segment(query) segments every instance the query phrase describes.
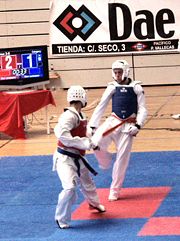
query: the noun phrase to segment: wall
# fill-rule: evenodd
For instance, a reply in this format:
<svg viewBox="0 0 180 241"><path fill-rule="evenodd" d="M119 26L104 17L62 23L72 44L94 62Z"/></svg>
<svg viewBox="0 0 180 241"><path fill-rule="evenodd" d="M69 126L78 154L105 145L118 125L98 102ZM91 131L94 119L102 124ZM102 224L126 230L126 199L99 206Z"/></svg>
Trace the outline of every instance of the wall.
<svg viewBox="0 0 180 241"><path fill-rule="evenodd" d="M49 56L49 67L52 63L55 70L61 77L57 79L51 79L51 86L58 86L61 88L67 88L72 84L80 84L85 87L104 87L111 79L111 65L114 60L122 58L127 60L131 67L131 77L142 81L143 85L180 84L180 57L179 53L167 54L156 54L147 55L143 54L133 55L119 55L98 57L68 58L60 58ZM0 48L34 45L49 45L49 0L30 0L26 1L20 0L0 0Z"/></svg>

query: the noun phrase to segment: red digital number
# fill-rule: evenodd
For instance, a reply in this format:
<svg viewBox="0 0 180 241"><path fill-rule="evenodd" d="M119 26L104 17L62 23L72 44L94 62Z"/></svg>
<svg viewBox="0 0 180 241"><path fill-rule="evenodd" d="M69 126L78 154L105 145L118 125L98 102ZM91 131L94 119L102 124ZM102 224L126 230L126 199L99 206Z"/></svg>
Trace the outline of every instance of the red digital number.
<svg viewBox="0 0 180 241"><path fill-rule="evenodd" d="M4 69L16 69L17 67L17 59L16 55L5 55L7 56L2 56L1 59L1 68Z"/></svg>

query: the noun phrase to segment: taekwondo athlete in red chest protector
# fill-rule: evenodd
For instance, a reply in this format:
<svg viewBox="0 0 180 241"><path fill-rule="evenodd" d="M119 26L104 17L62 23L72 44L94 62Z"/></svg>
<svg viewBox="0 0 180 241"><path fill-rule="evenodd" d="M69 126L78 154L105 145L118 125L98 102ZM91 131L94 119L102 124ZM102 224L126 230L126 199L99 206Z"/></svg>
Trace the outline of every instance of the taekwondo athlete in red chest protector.
<svg viewBox="0 0 180 241"><path fill-rule="evenodd" d="M53 170L56 170L62 185L62 190L59 194L58 202L56 208L55 216L55 220L59 227L60 228L68 228L71 220L71 210L72 206L76 200L76 189L78 185L89 205L90 209L95 209L100 212L104 212L105 210L104 206L100 204L98 196L96 191L96 187L90 174L91 171L95 175L97 174L95 170L91 167L87 160L84 158L85 150L96 148L92 142L90 138L86 137L86 131L87 121L81 111L82 108L85 107L87 102L86 97L86 91L80 86L72 86L68 89L67 96L67 100L70 104L60 116L58 122L54 130L56 136L58 140L58 146L53 156Z"/></svg>
<svg viewBox="0 0 180 241"><path fill-rule="evenodd" d="M98 161L99 165L102 169L107 169L110 167L112 160L112 154L108 152L108 148L112 141L115 143L116 149L116 158L113 164L112 175L112 181L110 187L109 198L108 196L109 201L115 201L119 199L120 191L124 180L130 157L130 151L131 153L133 139L138 133L144 124L147 117L147 110L145 104L145 98L143 89L139 81L132 81L129 77L128 79L130 69L128 63L124 60L117 60L112 65L112 73L113 81L109 83L103 94L99 103L95 109L88 124L87 132L89 137L92 136L92 140L94 144L100 147L100 150L96 150L94 153ZM110 100L112 100L112 114L99 126L101 118Z"/></svg>

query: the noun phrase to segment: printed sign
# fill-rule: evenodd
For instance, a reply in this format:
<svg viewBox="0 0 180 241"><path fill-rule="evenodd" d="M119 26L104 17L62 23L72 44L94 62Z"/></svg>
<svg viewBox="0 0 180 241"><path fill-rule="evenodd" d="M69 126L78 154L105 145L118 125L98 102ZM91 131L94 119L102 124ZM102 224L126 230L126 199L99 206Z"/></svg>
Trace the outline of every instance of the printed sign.
<svg viewBox="0 0 180 241"><path fill-rule="evenodd" d="M180 21L180 11L178 11L178 0L160 0L152 4L151 0L142 1L134 0L119 1L103 0L52 0L50 7L50 46L52 55L70 56L73 55L79 56L86 55L101 55L116 54L149 52L160 51L179 51Z"/></svg>

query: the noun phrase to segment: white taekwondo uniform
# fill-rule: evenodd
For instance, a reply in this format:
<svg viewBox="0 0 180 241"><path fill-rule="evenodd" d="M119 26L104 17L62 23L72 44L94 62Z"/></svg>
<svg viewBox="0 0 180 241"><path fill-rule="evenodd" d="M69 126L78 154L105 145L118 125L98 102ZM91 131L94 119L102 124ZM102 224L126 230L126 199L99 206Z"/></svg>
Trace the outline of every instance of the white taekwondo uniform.
<svg viewBox="0 0 180 241"><path fill-rule="evenodd" d="M59 194L59 196L55 214L55 220L58 220L59 224L68 224L71 219L71 211L72 205L76 200L76 188L79 183L82 192L88 203L96 207L99 205L99 199L97 195L96 188L92 178L89 173L89 171L81 159L78 160L80 172L78 176L78 169L73 157L59 153L57 149L53 156L53 170L56 170L61 181L63 189ZM56 136L58 139L58 148L66 151L72 153L84 155L86 150L90 150L92 148L92 144L89 138L85 137L86 128L87 122L83 116L77 112L74 107L69 107L59 118L58 123L55 127L54 131Z"/></svg>
<svg viewBox="0 0 180 241"><path fill-rule="evenodd" d="M113 166L112 175L112 182L110 188L110 193L118 196L120 189L122 186L130 158L130 154L132 147L133 136L129 134L130 128L135 125L135 123L142 127L147 117L147 112L145 104L145 98L143 89L139 81L134 81L130 80L130 83L125 85L119 84L115 81L109 83L103 94L99 103L95 109L93 114L88 124L88 127L94 127L98 128L92 138L93 143L99 146L101 150L97 150L94 152L97 159L101 168L106 169L110 167L112 160L112 154L107 150L112 141L116 144L116 159ZM115 113L112 112L110 116L99 126L102 116L111 99L113 99L112 103L113 109ZM131 117L135 117L135 121L129 123L128 121L116 129L106 136L103 137L103 133L108 130L120 123L125 119L133 118ZM136 104L134 105L131 99L131 95L133 100ZM118 96L114 98L115 93L118 93ZM131 108L132 104L135 106Z"/></svg>

